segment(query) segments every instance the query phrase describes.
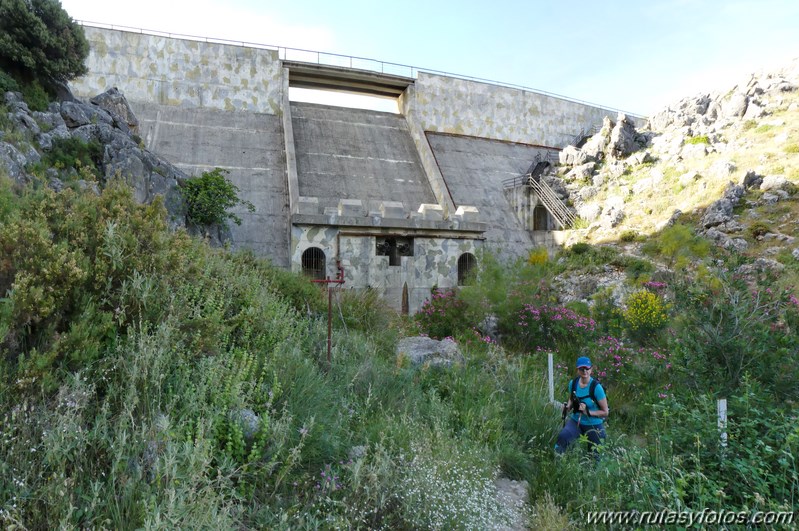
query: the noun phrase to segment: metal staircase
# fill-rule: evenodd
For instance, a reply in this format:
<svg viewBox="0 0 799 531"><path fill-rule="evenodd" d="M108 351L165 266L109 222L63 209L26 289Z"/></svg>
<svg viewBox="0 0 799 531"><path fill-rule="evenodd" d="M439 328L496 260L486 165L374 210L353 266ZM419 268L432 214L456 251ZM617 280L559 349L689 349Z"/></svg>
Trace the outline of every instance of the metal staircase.
<svg viewBox="0 0 799 531"><path fill-rule="evenodd" d="M527 174L527 185L531 187L538 196L542 204L564 229L570 229L574 224L576 220L576 216L557 196L550 186L545 181L535 177L531 174Z"/></svg>
<svg viewBox="0 0 799 531"><path fill-rule="evenodd" d="M555 192L546 182L541 179L541 176L550 166L549 156L543 157L539 154L528 170L525 175L508 179L502 182L505 189L514 188L521 186L529 186L536 194L539 198L541 203L559 224L563 229L570 229L575 223L577 216L560 200Z"/></svg>

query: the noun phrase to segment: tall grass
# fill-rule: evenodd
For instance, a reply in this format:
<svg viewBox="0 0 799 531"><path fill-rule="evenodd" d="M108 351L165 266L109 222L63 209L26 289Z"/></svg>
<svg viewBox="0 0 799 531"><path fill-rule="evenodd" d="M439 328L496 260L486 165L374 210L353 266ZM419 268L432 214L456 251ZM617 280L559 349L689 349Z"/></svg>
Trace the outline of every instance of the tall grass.
<svg viewBox="0 0 799 531"><path fill-rule="evenodd" d="M136 206L128 189L112 184L99 195L31 189L19 196L6 182L0 189L0 519L5 527L55 528L488 529L518 523L579 527L584 511L608 509L700 508L712 504L727 508L796 506L796 418L767 391L785 389L785 381L769 378L764 366L752 370L744 400L731 402L730 432L738 439L726 448L708 443L716 436L711 393L702 387L704 372L666 369L660 352L677 352L685 368L695 367L691 354L714 360L710 342L688 348L690 331L682 312L689 308L704 334L721 315L733 315L717 283L733 288L721 275L681 291L663 288L673 306L666 332L639 346L622 323L589 329L578 343L560 327L548 334L529 328L525 337L514 319L525 303L538 308L558 301L547 275L567 268L585 272L617 257L603 248L571 249L557 265L549 261L512 270L492 261L462 294L466 309L457 339L465 361L450 367L412 366L395 355L396 339L418 326L388 311L374 293L341 292L335 296L332 361L326 359L326 297L316 286L250 255L214 251L183 233L169 233L160 206ZM599 464L579 449L558 460L552 451L561 412L549 402L542 347L557 352L556 398L562 399L577 348L590 348L599 361L622 355L618 376L607 379L612 415ZM784 293L755 299L745 329L751 337L773 336L769 344L791 360L797 316L794 299ZM494 482L498 475L529 483L531 512L503 504ZM500 339L473 330L492 311L500 318ZM624 315L610 298L596 316ZM579 323L586 317L571 309L558 314ZM749 496L733 493L734 483L746 484ZM724 344L741 347L731 333ZM751 363L772 359L761 352ZM775 315L783 328L769 328Z"/></svg>

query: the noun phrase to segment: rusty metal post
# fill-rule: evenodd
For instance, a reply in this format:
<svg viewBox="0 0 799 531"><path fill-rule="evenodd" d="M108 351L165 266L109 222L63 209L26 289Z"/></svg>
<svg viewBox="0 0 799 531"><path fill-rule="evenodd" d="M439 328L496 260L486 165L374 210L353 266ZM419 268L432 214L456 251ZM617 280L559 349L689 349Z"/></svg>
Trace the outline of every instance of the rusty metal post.
<svg viewBox="0 0 799 531"><path fill-rule="evenodd" d="M343 268L340 263L340 260L337 260L337 276L335 279L331 279L327 275L324 280L313 280L314 283L322 283L326 284L328 295L328 307L327 340L327 362L329 367L332 363L332 297L331 284L344 284L344 279Z"/></svg>
<svg viewBox="0 0 799 531"><path fill-rule="evenodd" d="M328 296L328 310L327 351L327 360L328 366L331 366L332 331L332 293L330 284L328 282L327 286Z"/></svg>

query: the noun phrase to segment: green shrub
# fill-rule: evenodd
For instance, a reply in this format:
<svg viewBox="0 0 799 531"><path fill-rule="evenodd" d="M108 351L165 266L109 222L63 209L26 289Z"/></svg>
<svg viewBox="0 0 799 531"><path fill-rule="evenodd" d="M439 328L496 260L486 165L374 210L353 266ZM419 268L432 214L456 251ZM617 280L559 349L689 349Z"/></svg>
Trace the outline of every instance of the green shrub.
<svg viewBox="0 0 799 531"><path fill-rule="evenodd" d="M620 336L623 328L623 313L614 300L612 288L604 288L597 291L592 297L593 304L591 308L591 316L596 324L597 333L601 335Z"/></svg>
<svg viewBox="0 0 799 531"><path fill-rule="evenodd" d="M586 219L581 217L577 217L574 222L572 228L575 230L580 230L587 229L590 224L590 222Z"/></svg>
<svg viewBox="0 0 799 531"><path fill-rule="evenodd" d="M189 223L196 225L205 225L222 224L228 219L233 220L237 225L241 225L241 218L227 210L240 204L246 207L250 212L254 212L254 205L245 200L239 199L238 195L239 189L225 177L228 171L220 168L216 168L211 171L203 172L200 177L195 177L186 181L182 185L182 190L186 199L188 210L187 217Z"/></svg>
<svg viewBox="0 0 799 531"><path fill-rule="evenodd" d="M747 374L766 392L783 399L799 399L799 390L790 382L799 377L796 354L799 343L795 334L789 332L787 327L795 318L797 307L792 290L780 290L768 275L749 280L721 272L712 282L681 281L674 286L675 303L674 332L669 341L675 364L684 383L688 388L709 389L721 394L733 394Z"/></svg>
<svg viewBox="0 0 799 531"><path fill-rule="evenodd" d="M699 136L691 137L685 139L685 144L693 145L697 144L701 144L710 145L710 141L707 135L697 135Z"/></svg>
<svg viewBox="0 0 799 531"><path fill-rule="evenodd" d="M667 266L679 269L685 268L692 260L702 259L710 253L710 245L708 241L696 235L689 226L679 223L664 229L658 236L650 239L643 245L642 251L648 255L661 257L666 260Z"/></svg>
<svg viewBox="0 0 799 531"><path fill-rule="evenodd" d="M577 242L568 248L569 253L576 255L582 255L587 253L591 251L592 247L590 244L583 242Z"/></svg>
<svg viewBox="0 0 799 531"><path fill-rule="evenodd" d="M655 271L655 265L647 260L635 257L624 257L624 258L619 265L625 268L625 270L627 277L635 281L646 277Z"/></svg>
<svg viewBox="0 0 799 531"><path fill-rule="evenodd" d="M716 400L707 393L691 398L668 400L654 407L659 443L652 468L663 472L656 475L646 474L632 478L638 489L656 488L660 494L658 503L668 507L722 507L726 510L788 510L795 505L795 493L799 487L798 467L795 457L799 448L799 436L793 415L782 407L775 407L756 391L758 385L745 381L743 386L728 398L728 417L726 429L726 446L722 441L716 418Z"/></svg>
<svg viewBox="0 0 799 531"><path fill-rule="evenodd" d="M799 153L799 144L795 143L792 143L785 146L783 150L786 154L795 154Z"/></svg>
<svg viewBox="0 0 799 531"><path fill-rule="evenodd" d="M754 119L750 119L745 121L742 125L742 130L745 131L752 129L753 129L758 126L757 125L757 120Z"/></svg>
<svg viewBox="0 0 799 531"><path fill-rule="evenodd" d="M98 141L94 140L87 142L77 137L62 138L58 137L53 139L52 148L45 155L42 161L42 165L46 167L51 166L59 169L70 168L80 169L84 167L97 171L102 163L104 154L103 147Z"/></svg>
<svg viewBox="0 0 799 531"><path fill-rule="evenodd" d="M51 96L38 80L34 80L27 82L23 82L21 86L21 90L23 98L31 110L36 111L45 111L51 101Z"/></svg>
<svg viewBox="0 0 799 531"><path fill-rule="evenodd" d="M620 241L627 243L636 241L638 237L637 231L631 230L624 230L619 237Z"/></svg>
<svg viewBox="0 0 799 531"><path fill-rule="evenodd" d="M4 94L7 92L20 92L20 87L16 80L7 73L0 68L0 94Z"/></svg>
<svg viewBox="0 0 799 531"><path fill-rule="evenodd" d="M748 226L748 232L752 238L756 239L772 231L768 224L761 221L757 221Z"/></svg>
<svg viewBox="0 0 799 531"><path fill-rule="evenodd" d="M574 270L594 272L619 258L619 250L613 246L605 245L595 245L579 242L560 252L558 262L567 269Z"/></svg>

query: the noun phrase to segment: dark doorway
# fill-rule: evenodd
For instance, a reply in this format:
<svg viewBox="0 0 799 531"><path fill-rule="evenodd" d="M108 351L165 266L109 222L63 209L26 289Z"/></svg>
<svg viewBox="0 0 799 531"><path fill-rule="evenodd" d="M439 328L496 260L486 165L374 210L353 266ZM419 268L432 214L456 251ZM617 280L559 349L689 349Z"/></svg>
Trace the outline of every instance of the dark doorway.
<svg viewBox="0 0 799 531"><path fill-rule="evenodd" d="M302 273L314 280L324 280L326 277L326 258L324 253L320 248L312 247L304 251L301 258L302 268Z"/></svg>
<svg viewBox="0 0 799 531"><path fill-rule="evenodd" d="M533 217L533 230L538 231L549 230L549 214L545 207L541 205L539 205L534 208Z"/></svg>
<svg viewBox="0 0 799 531"><path fill-rule="evenodd" d="M457 282L459 286L465 285L466 280L476 265L476 259L474 255L470 253L463 253L458 260L458 280Z"/></svg>

